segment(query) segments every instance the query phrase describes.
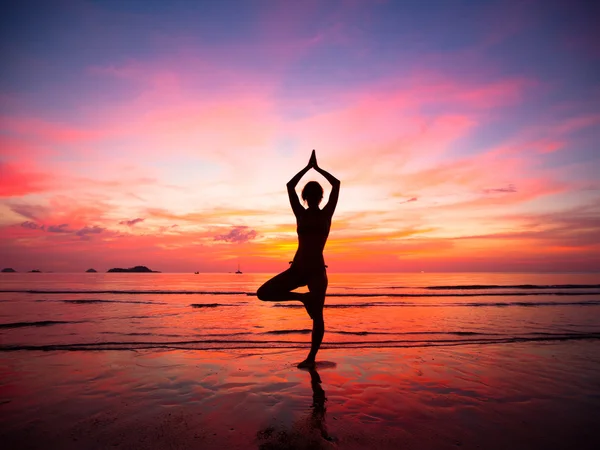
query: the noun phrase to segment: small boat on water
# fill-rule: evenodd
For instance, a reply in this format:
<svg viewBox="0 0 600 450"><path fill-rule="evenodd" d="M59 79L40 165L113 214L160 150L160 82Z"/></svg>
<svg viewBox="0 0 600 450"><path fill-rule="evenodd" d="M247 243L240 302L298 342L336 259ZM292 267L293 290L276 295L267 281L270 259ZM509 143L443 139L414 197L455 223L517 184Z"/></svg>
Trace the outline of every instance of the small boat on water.
<svg viewBox="0 0 600 450"><path fill-rule="evenodd" d="M199 274L199 272L197 271L195 271L194 274Z"/></svg>
<svg viewBox="0 0 600 450"><path fill-rule="evenodd" d="M236 272L234 273L239 274L240 274L244 273L240 270L240 266L238 262L238 267Z"/></svg>

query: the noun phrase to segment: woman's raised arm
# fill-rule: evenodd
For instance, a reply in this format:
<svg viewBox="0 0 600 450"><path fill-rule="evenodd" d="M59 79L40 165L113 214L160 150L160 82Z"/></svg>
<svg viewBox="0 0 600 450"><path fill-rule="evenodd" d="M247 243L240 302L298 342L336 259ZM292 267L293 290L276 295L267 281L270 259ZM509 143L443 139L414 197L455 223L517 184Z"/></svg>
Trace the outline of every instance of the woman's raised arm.
<svg viewBox="0 0 600 450"><path fill-rule="evenodd" d="M307 166L300 171L286 184L289 198L292 209L295 215L298 216L298 214L304 210L300 202L297 194L295 190L296 187L301 178L311 169L313 161L316 163L316 160L314 156L314 149L311 158Z"/></svg>
<svg viewBox="0 0 600 450"><path fill-rule="evenodd" d="M314 149L311 158L311 162L313 162L313 157L314 155L314 162L312 166L319 173L324 176L331 185L332 189L327 205L322 210L326 212L331 216L333 216L339 197L339 193L341 182L336 178L328 172L318 166Z"/></svg>

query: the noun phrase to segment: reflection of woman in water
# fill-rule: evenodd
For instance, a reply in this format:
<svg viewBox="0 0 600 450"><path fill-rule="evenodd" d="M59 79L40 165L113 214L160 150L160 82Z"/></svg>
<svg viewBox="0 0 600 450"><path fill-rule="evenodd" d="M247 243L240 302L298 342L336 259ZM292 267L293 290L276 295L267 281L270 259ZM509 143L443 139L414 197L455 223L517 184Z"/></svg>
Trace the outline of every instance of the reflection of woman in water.
<svg viewBox="0 0 600 450"><path fill-rule="evenodd" d="M316 369L313 367L307 369L310 373L313 396L313 402L311 406L311 412L308 416L301 418L292 424L289 429L270 426L264 429L260 430L257 434L260 449L297 448L323 449L325 448L329 449L333 448L330 444L326 444L323 440L333 443L337 443L338 439L328 433L326 418L326 404L327 400L325 392L321 385L321 379Z"/></svg>
<svg viewBox="0 0 600 450"><path fill-rule="evenodd" d="M258 289L257 295L260 300L267 301L285 301L298 300L302 302L313 322L311 348L306 360L300 363L297 367L314 367L315 359L323 338L324 330L323 309L328 282L323 254L323 250L329 233L333 214L338 200L340 185L340 181L317 165L316 155L313 149L308 165L292 178L287 184L288 193L292 209L296 217L298 238L299 243L298 249L289 269L269 280ZM323 175L332 185L332 190L327 205L322 209L318 208L323 196L323 190L319 183L312 181L306 184L302 191L302 199L306 201L308 208L304 208L301 204L296 193L295 188L300 179L312 168ZM308 286L309 293L290 292L301 286Z"/></svg>

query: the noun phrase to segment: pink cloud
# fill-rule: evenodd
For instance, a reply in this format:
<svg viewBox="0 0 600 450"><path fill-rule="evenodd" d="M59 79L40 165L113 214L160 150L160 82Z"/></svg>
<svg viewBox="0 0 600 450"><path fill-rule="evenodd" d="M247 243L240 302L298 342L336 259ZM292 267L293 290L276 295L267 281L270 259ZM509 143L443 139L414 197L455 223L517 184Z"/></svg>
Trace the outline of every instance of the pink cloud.
<svg viewBox="0 0 600 450"><path fill-rule="evenodd" d="M46 173L41 173L23 164L19 164L5 163L0 161L0 197L17 197L46 190L53 181L52 176Z"/></svg>
<svg viewBox="0 0 600 450"><path fill-rule="evenodd" d="M17 136L0 133L0 154L5 159L22 162L34 163L37 158L56 155L56 152L49 147L47 142L33 140L30 135L23 135ZM8 133L13 133L13 129L0 127L0 130L4 130Z"/></svg>
<svg viewBox="0 0 600 450"><path fill-rule="evenodd" d="M551 153L568 148L572 144L577 133L600 124L600 115L596 114L589 114L585 115L576 115L569 117L551 118L553 119L546 118L537 122L533 121L520 129L516 135L509 136L504 144L495 150L500 152L518 154L529 153L546 154Z"/></svg>
<svg viewBox="0 0 600 450"><path fill-rule="evenodd" d="M586 128L594 126L600 125L600 114L589 114L580 116L572 117L562 121L557 126L553 126L552 129L556 135L562 136L563 135L568 135L576 131Z"/></svg>
<svg viewBox="0 0 600 450"><path fill-rule="evenodd" d="M240 243L247 242L256 238L257 234L255 230L251 230L246 226L235 226L230 229L227 233L214 236L214 240L219 241L231 242Z"/></svg>
<svg viewBox="0 0 600 450"><path fill-rule="evenodd" d="M88 142L99 138L104 135L104 131L95 129L87 129L74 126L70 124L56 123L36 118L0 116L0 126L4 129L22 136L35 136L38 140L43 142L48 141L57 144L68 144Z"/></svg>

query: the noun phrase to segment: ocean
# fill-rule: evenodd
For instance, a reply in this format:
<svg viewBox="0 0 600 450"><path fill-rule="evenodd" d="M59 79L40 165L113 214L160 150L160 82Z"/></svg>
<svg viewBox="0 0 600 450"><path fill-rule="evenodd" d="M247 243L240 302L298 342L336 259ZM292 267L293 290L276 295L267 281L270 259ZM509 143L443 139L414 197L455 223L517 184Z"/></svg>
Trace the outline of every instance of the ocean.
<svg viewBox="0 0 600 450"><path fill-rule="evenodd" d="M79 273L1 273L0 278L0 350L70 350L203 349L308 348L312 323L300 302L260 302L253 293L273 274L255 274ZM543 341L600 340L600 274L423 273L347 274L331 273L329 277L329 287L324 311L326 332L322 348L358 348L454 346Z"/></svg>

